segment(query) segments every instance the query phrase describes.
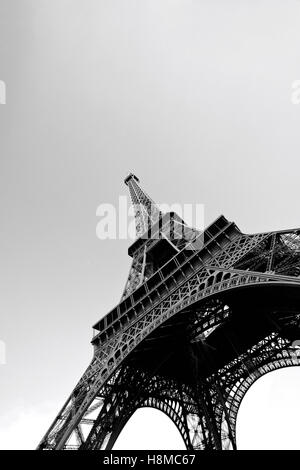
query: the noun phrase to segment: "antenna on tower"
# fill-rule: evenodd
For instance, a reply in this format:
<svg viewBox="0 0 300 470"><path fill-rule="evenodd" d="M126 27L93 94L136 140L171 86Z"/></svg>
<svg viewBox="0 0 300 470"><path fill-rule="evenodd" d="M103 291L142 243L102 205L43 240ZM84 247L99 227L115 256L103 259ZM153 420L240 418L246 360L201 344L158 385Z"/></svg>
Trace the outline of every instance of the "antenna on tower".
<svg viewBox="0 0 300 470"><path fill-rule="evenodd" d="M145 191L141 188L139 184L140 182L138 178L135 174L131 173L125 178L124 183L128 186L132 203L134 210L136 225L136 233L137 237L141 237L148 229L158 221L161 216L161 212L158 207L155 203Z"/></svg>

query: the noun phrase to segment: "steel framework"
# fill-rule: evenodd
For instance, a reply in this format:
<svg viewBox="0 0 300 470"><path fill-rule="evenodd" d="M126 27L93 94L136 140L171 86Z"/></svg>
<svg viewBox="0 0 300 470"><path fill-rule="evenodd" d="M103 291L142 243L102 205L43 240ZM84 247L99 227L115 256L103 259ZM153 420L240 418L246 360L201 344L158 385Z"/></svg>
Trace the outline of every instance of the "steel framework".
<svg viewBox="0 0 300 470"><path fill-rule="evenodd" d="M129 249L132 265L120 303L94 326L94 354L91 362L39 445L38 449L111 449L126 423L139 407L152 407L161 410L175 423L188 449L236 449L236 420L239 407L244 395L256 379L273 370L300 364L299 340L300 336L300 229L288 230L250 235L243 234L234 223L221 216L202 232L189 227L174 213L163 214L140 186L136 176L131 174L125 179L135 208L137 239Z"/></svg>

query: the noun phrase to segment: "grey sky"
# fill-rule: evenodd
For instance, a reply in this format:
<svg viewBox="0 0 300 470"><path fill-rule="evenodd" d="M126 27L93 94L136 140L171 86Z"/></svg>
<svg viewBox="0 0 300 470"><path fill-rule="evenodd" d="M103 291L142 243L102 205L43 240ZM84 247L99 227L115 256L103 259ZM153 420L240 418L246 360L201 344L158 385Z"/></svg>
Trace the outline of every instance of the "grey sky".
<svg viewBox="0 0 300 470"><path fill-rule="evenodd" d="M6 342L8 363L0 368L1 395L0 406L1 426L20 420L23 412L37 420L32 434L33 448L67 397L91 358L91 325L119 301L129 268L128 241L101 241L96 238L96 208L102 202L117 203L119 195L127 193L122 179L133 170L153 199L161 203L204 203L206 224L222 213L247 233L300 226L299 211L299 138L300 106L291 104L291 87L294 80L300 79L300 2L296 0L225 0L0 0L0 80L5 81L7 89L6 105L0 105L0 339ZM16 423L13 441L21 446L23 437Z"/></svg>

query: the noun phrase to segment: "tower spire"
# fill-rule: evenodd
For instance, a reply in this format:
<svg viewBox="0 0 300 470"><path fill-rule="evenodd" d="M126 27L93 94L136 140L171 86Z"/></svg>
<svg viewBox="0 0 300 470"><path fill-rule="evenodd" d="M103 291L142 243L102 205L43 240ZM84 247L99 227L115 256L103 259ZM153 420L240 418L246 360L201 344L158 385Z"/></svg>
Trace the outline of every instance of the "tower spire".
<svg viewBox="0 0 300 470"><path fill-rule="evenodd" d="M159 220L161 213L158 207L155 203L145 191L139 185L140 181L135 174L131 173L124 180L125 184L128 186L132 203L134 209L136 225L136 233L137 237L141 237L149 228Z"/></svg>

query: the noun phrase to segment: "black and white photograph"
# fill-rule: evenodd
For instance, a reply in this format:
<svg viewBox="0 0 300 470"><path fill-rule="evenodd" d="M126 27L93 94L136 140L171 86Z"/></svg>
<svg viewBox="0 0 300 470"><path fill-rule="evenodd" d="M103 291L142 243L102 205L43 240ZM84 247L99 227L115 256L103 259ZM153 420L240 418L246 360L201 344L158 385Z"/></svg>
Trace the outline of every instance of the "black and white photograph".
<svg viewBox="0 0 300 470"><path fill-rule="evenodd" d="M71 459L76 451L102 451L75 455L97 455L97 463L132 468L142 465L199 465L202 450L212 452L300 450L300 212L299 208L300 150L300 0L0 0L0 451L34 451L33 455L50 455L40 451L68 451Z"/></svg>

